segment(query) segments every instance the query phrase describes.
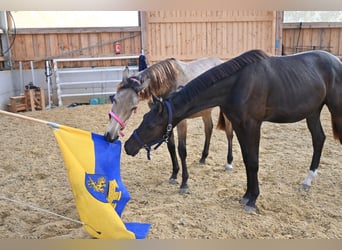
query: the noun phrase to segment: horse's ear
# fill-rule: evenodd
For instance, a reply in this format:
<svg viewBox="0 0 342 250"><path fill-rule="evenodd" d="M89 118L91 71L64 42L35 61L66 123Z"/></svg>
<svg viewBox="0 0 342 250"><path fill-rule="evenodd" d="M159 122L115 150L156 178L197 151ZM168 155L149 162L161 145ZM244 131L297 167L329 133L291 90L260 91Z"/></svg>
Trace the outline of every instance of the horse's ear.
<svg viewBox="0 0 342 250"><path fill-rule="evenodd" d="M157 106L158 108L158 112L160 113L162 111L163 107L162 98L158 98L158 97L152 94L152 98L153 104Z"/></svg>
<svg viewBox="0 0 342 250"><path fill-rule="evenodd" d="M129 69L126 65L124 72L123 70L123 74L122 83L125 84L128 82L127 80L129 76Z"/></svg>
<svg viewBox="0 0 342 250"><path fill-rule="evenodd" d="M139 80L141 84L136 88L138 88L138 92L142 91L148 87L150 83L151 80L148 78L147 79L141 80L139 78Z"/></svg>
<svg viewBox="0 0 342 250"><path fill-rule="evenodd" d="M154 104L158 104L156 103L160 102L160 99L156 96L153 94L152 95L152 100Z"/></svg>

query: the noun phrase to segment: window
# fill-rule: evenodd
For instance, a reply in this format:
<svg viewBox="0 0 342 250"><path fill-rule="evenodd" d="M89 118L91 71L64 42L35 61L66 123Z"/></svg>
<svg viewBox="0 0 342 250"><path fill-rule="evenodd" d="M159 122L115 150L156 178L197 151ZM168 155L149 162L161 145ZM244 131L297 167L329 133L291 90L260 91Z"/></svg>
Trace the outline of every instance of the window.
<svg viewBox="0 0 342 250"><path fill-rule="evenodd" d="M16 28L63 28L86 27L116 27L139 26L139 18L138 11L11 11L15 22Z"/></svg>
<svg viewBox="0 0 342 250"><path fill-rule="evenodd" d="M342 22L342 11L284 11L284 23L293 22Z"/></svg>

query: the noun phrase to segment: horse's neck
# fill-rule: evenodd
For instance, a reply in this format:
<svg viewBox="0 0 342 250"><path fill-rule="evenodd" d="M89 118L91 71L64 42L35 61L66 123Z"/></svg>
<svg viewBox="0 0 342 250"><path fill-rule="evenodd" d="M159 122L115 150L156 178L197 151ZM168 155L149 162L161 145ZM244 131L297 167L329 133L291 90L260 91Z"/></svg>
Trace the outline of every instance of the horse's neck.
<svg viewBox="0 0 342 250"><path fill-rule="evenodd" d="M173 121L174 125L175 125L182 120L187 118L194 114L206 109L215 107L223 105L229 96L231 92L231 88L234 84L234 80L226 79L218 82L209 86L205 89L193 96L186 91L182 91L169 98L172 104L173 108Z"/></svg>

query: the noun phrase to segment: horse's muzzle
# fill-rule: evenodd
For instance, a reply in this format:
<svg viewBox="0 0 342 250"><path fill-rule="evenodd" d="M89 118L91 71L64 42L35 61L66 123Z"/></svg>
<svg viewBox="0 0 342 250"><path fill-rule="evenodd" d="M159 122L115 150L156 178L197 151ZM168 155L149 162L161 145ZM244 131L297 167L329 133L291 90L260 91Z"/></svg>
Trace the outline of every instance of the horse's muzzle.
<svg viewBox="0 0 342 250"><path fill-rule="evenodd" d="M110 133L109 132L105 132L104 136L107 142L112 142L116 141L119 137L118 136L112 137Z"/></svg>
<svg viewBox="0 0 342 250"><path fill-rule="evenodd" d="M137 143L134 143L134 140L131 138L130 138L125 142L124 147L126 154L133 156L134 156L139 152L140 148Z"/></svg>

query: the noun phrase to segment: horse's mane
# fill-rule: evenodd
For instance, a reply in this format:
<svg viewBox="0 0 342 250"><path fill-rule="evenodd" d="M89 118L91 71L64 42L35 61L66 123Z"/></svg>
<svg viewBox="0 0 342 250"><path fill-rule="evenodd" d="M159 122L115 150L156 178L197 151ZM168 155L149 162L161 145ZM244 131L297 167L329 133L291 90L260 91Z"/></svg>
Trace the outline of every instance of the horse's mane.
<svg viewBox="0 0 342 250"><path fill-rule="evenodd" d="M149 98L153 94L162 97L167 96L171 91L175 89L177 79L180 73L180 68L175 58L169 58L152 65L146 69L140 72L136 75L129 78L134 78L139 81L129 81L125 84L119 84L117 90L128 88L132 88L137 92L141 99L145 99ZM140 90L141 86L139 82L142 84L148 79L150 80L149 85L145 87L141 92Z"/></svg>
<svg viewBox="0 0 342 250"><path fill-rule="evenodd" d="M264 51L260 50L251 50L244 53L239 56L225 62L217 66L210 69L188 83L181 92L183 100L190 100L194 96L195 96L203 91L217 82L234 74L244 67L248 65L259 61L269 57Z"/></svg>

